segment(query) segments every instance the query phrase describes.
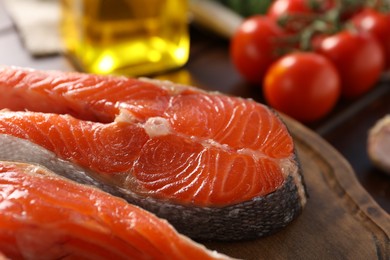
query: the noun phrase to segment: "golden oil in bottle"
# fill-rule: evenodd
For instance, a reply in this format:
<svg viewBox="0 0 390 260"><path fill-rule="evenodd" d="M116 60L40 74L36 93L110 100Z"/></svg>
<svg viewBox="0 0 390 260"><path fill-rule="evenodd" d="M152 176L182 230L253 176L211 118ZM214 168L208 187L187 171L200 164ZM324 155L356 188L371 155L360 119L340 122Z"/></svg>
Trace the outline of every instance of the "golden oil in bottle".
<svg viewBox="0 0 390 260"><path fill-rule="evenodd" d="M66 52L81 70L92 73L103 74L118 74L132 76L148 75L179 67L187 63L189 52L189 40L187 18L187 0L62 0L62 17L61 26Z"/></svg>

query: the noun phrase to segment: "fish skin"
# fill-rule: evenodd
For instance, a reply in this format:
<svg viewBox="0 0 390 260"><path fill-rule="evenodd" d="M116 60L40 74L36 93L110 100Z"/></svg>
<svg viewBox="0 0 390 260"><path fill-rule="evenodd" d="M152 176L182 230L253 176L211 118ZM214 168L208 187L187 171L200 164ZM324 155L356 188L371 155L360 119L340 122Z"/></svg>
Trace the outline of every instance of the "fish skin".
<svg viewBox="0 0 390 260"><path fill-rule="evenodd" d="M167 222L140 208L129 204L124 200L111 195L93 187L80 184L61 177L40 166L22 163L0 161L0 252L12 259L57 259L61 258L82 259L233 259L222 254L212 251L180 234Z"/></svg>
<svg viewBox="0 0 390 260"><path fill-rule="evenodd" d="M247 105L255 109L259 109L259 105L254 102L237 98L227 98L217 93L210 94L185 86L176 86L172 83L147 80L139 81L132 79L109 77L109 79L124 88L126 86L135 87L144 92L150 99L138 101L136 97L129 96L125 94L110 96L99 102L99 92L91 98L91 91L109 87L98 81L108 78L104 77L91 78L87 75L78 73L66 74L59 72L46 72L13 68L0 71L0 90L11 93L7 100L18 97L20 101L10 109L19 110L26 109L46 112L50 112L50 106L56 105L56 113L72 114L80 119L112 123L122 110L130 111L129 120L132 124L143 123L149 116L161 117L161 106L174 129L183 136L201 132L204 138L209 138L211 134L198 125L182 130L180 125L173 119L185 116L174 111L171 118L169 113L175 105L179 104L179 108L188 109L182 103L191 103L191 98L195 97L203 102L218 102L222 100L228 100L231 111L245 111L241 104ZM105 174L96 174L96 170L84 164L80 175L86 175L76 180L82 182L87 179L93 179L92 183L107 191L120 196L131 202L155 213L159 216L167 219L181 232L193 238L209 240L233 240L253 238L270 234L284 227L299 215L306 201L306 194L298 161L295 154L292 142L287 142L287 154L271 150L273 158L279 159L288 156L288 165L277 174L285 176L283 180L277 184L271 185L275 190L254 197L221 205L198 205L194 203L184 203L163 197L143 196L142 192L137 194L122 185L123 178L117 178L119 182L112 178L104 178ZM213 137L218 136L227 143L217 143L222 150L226 148L250 154L261 145L262 140L257 136L245 139L245 134L240 134L239 138L229 132L217 131ZM68 162L70 158L61 158L66 164L80 166L80 162ZM36 102L24 102L30 97L31 91ZM3 152L2 158L9 160L15 159ZM66 77L70 77L74 84L67 84ZM232 126L242 129L243 123ZM0 100L0 105L6 106L6 101ZM167 95L173 95L167 104ZM273 113L266 108L266 113ZM197 122L203 122L201 117ZM216 145L211 142L206 145ZM43 164L49 168L53 165L47 165ZM207 232L211 228L214 232ZM188 223L197 223L189 226ZM279 202L283 201L281 208ZM29 158L25 159L36 162Z"/></svg>

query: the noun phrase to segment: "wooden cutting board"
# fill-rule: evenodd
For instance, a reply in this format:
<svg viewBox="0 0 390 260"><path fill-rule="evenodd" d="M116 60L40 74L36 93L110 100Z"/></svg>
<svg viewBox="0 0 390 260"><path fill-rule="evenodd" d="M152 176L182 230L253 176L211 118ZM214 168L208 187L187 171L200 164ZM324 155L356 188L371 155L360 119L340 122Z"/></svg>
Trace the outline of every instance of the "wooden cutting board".
<svg viewBox="0 0 390 260"><path fill-rule="evenodd" d="M358 182L350 165L339 153L320 137L294 120L286 118L286 122L296 142L298 155L300 158L309 195L309 200L301 215L285 229L271 236L252 241L225 243L206 243L207 247L240 259L374 259L390 259L390 215L380 208Z"/></svg>

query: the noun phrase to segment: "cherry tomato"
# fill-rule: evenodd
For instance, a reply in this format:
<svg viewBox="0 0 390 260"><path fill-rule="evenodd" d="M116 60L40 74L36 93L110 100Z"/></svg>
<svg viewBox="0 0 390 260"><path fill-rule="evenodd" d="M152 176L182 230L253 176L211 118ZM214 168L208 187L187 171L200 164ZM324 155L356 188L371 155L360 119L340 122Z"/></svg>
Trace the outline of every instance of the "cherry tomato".
<svg viewBox="0 0 390 260"><path fill-rule="evenodd" d="M367 33L356 33L349 31L341 31L339 33L323 38L321 42L316 42L315 51L327 57L335 66L340 74L342 90L342 95L347 98L355 98L365 93L375 86L375 84L379 78L384 67L384 53L379 43L374 37Z"/></svg>
<svg viewBox="0 0 390 260"><path fill-rule="evenodd" d="M356 27L358 31L363 32L368 32L374 35L382 45L385 54L385 58L386 68L390 69L390 13L381 13L369 8L367 8L362 11L351 18L351 23Z"/></svg>
<svg viewBox="0 0 390 260"><path fill-rule="evenodd" d="M272 107L302 122L308 122L317 120L323 117L331 111L339 99L340 93L340 79L337 71L333 64L326 58L319 54L298 52L285 55L272 64L266 75L263 85L263 91L266 102Z"/></svg>
<svg viewBox="0 0 390 260"><path fill-rule="evenodd" d="M248 81L253 83L257 83L261 82L266 71L272 62L278 58L279 47L280 40L284 33L282 29L273 21L265 16L258 15L245 19L238 29L232 39L230 49L230 55L235 66L242 76Z"/></svg>
<svg viewBox="0 0 390 260"><path fill-rule="evenodd" d="M282 15L295 14L309 14L314 12L308 4L306 0L275 0L270 6L267 12L268 17L270 17L276 19L280 18Z"/></svg>
<svg viewBox="0 0 390 260"><path fill-rule="evenodd" d="M322 13L336 6L334 0L276 0L270 6L267 12L267 16L276 21L278 21L284 17L290 15L292 19L290 22L285 25L287 31L292 32L297 32L316 18L312 15Z"/></svg>

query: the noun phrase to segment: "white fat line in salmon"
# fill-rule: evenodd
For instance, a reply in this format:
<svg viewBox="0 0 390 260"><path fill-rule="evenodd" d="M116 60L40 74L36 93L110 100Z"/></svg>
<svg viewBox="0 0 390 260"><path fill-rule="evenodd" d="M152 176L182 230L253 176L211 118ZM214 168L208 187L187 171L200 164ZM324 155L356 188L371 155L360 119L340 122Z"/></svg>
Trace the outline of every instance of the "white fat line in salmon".
<svg viewBox="0 0 390 260"><path fill-rule="evenodd" d="M292 160L289 158L280 158L282 159L273 158L260 151L247 148L236 149L226 144L220 143L212 139L195 136L189 136L179 132L173 130L167 118L161 117L152 117L148 118L145 122L141 123L141 122L135 123L138 121L132 113L126 109L120 109L120 113L115 119L115 123L122 123L135 124L140 127L143 128L150 138L172 134L180 138L189 139L195 143L199 143L206 148L211 148L213 147L223 151L246 155L252 156L254 159L259 160L262 158L267 158L278 162L287 160L288 162Z"/></svg>
<svg viewBox="0 0 390 260"><path fill-rule="evenodd" d="M167 91L171 96L178 95L185 91L186 90L195 90L196 92L205 93L207 93L206 92L198 88L193 87L171 82L172 81L166 80L159 80L148 78L143 77L138 79L141 80L139 81L150 83L158 86Z"/></svg>

